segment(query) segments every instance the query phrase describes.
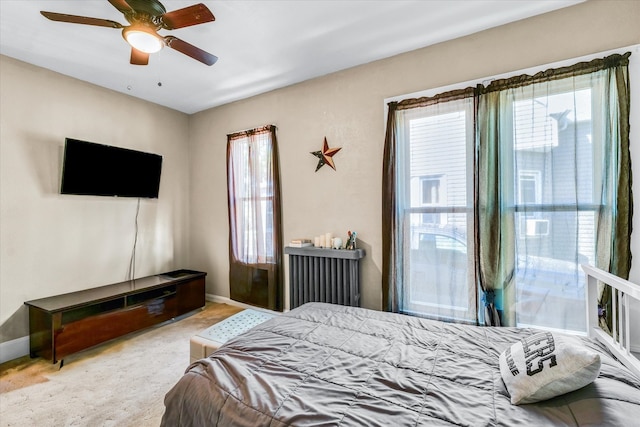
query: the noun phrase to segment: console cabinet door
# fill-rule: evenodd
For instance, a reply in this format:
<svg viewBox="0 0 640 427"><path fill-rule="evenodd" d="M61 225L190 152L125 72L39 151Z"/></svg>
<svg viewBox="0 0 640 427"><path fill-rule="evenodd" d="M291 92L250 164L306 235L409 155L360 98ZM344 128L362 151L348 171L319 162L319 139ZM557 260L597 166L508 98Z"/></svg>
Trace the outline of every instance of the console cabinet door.
<svg viewBox="0 0 640 427"><path fill-rule="evenodd" d="M180 315L205 306L205 278L203 277L179 285L177 288L177 299L179 303L179 307Z"/></svg>
<svg viewBox="0 0 640 427"><path fill-rule="evenodd" d="M55 354L54 363L66 356L138 330L146 328L171 319L176 316L177 299L173 295L166 298L160 298L148 301L142 304L106 313L95 315L63 325L59 329L54 331L55 337Z"/></svg>

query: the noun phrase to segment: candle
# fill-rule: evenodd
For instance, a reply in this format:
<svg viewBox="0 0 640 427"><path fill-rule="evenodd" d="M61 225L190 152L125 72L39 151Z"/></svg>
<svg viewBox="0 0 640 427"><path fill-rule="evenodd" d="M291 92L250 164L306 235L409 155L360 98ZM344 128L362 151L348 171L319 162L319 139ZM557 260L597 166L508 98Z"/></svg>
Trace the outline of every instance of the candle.
<svg viewBox="0 0 640 427"><path fill-rule="evenodd" d="M332 240L332 233L326 233L325 235L325 239L326 247L331 248Z"/></svg>
<svg viewBox="0 0 640 427"><path fill-rule="evenodd" d="M317 235L314 239L314 246L316 247L320 247L320 237L318 236Z"/></svg>
<svg viewBox="0 0 640 427"><path fill-rule="evenodd" d="M336 237L332 239L332 248L337 249L341 249L342 247L342 240L340 237Z"/></svg>
<svg viewBox="0 0 640 427"><path fill-rule="evenodd" d="M325 247L325 239L326 239L325 235L321 235L319 238L319 247Z"/></svg>

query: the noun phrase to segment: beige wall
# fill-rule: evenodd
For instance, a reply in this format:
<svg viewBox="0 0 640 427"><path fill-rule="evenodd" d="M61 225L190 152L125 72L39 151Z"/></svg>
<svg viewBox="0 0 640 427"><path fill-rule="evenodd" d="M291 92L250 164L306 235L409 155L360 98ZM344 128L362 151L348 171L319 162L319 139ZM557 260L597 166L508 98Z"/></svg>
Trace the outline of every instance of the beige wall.
<svg viewBox="0 0 640 427"><path fill-rule="evenodd" d="M384 131L384 98L395 96L640 43L640 1L590 1L583 4L373 63L189 116L0 56L0 343L27 335L28 322L22 301L125 280L134 237L135 200L58 195L58 187L63 143L66 136L163 154L165 160L159 200L141 202L137 270L138 277L184 266L208 271L207 293L228 297L228 227L225 165L226 133L267 124L278 125L283 196L285 242L294 237L313 236L327 231L344 237L348 229L356 230L367 255L363 263L363 306L373 308L381 307L381 171ZM331 147L343 147L335 157L337 172L326 166L315 173L316 159L309 152L319 150L325 135ZM640 263L635 262L632 278L640 282ZM631 145L635 165L640 164L640 150ZM634 253L640 253L640 243L636 233L633 240ZM635 230L640 230L640 215L635 215ZM636 191L636 206L640 206L640 191Z"/></svg>
<svg viewBox="0 0 640 427"><path fill-rule="evenodd" d="M295 237L311 237L327 231L344 236L349 229L357 231L367 255L363 262L363 306L371 308L381 308L381 172L384 138L384 98L466 81L638 43L640 39L640 1L591 1L579 5L355 68L190 116L191 144L191 251L193 264L209 272L209 293L228 297L228 234L225 177L226 134L266 124L277 124L283 194L283 225L285 242ZM325 135L331 147L343 147L334 158L337 172L326 166L315 173L316 158L308 153L320 149Z"/></svg>
<svg viewBox="0 0 640 427"><path fill-rule="evenodd" d="M188 117L181 113L104 89L5 57L0 57L0 343L28 335L28 319L24 301L126 280L133 245L137 199L59 195L59 184L65 136L164 155L159 200L142 199L140 206L136 270L137 278L188 265Z"/></svg>

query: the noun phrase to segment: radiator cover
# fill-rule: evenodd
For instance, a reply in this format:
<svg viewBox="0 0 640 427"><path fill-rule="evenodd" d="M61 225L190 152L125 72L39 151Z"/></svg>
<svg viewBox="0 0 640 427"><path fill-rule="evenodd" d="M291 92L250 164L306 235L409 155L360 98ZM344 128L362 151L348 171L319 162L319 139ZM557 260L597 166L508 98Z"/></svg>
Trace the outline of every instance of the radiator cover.
<svg viewBox="0 0 640 427"><path fill-rule="evenodd" d="M365 251L361 249L350 250L334 249L326 249L310 247L303 248L285 247L284 253L289 255L290 310L308 302L324 302L359 307L361 303L360 298L360 261L365 255Z"/></svg>

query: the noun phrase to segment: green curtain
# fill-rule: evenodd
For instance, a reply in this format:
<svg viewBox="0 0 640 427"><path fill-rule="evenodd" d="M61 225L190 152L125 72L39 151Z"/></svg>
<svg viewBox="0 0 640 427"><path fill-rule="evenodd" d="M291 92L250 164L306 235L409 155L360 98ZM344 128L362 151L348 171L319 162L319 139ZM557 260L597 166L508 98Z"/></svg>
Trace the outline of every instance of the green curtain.
<svg viewBox="0 0 640 427"><path fill-rule="evenodd" d="M600 119L598 127L602 144L601 164L594 164L596 175L602 178L600 200L593 201L600 206L596 216L596 266L626 279L629 273L631 256L630 245L632 207L631 172L629 149L629 99L628 60L630 53L622 55L617 54L567 67L543 71L532 76L524 75L495 81L485 87L478 86L477 117L478 169L478 261L480 286L485 292L487 306L484 323L495 325L515 325L515 287L514 278L516 266L514 194L510 186L514 181L514 155L504 149L515 140L510 122L514 120L503 107L524 91L542 96L557 89L555 85L575 86L580 75L598 81L594 95L599 97ZM611 291L607 288L602 291L601 304L610 323ZM495 318L490 308L499 308L502 319ZM495 300L495 307L488 304ZM576 212L580 209L576 201Z"/></svg>
<svg viewBox="0 0 640 427"><path fill-rule="evenodd" d="M477 149L477 179L476 188L477 198L476 215L477 221L476 262L480 287L483 293L482 298L484 309L479 311L479 322L491 326L499 326L503 323L498 313L498 307L503 305L505 296L511 294L504 291L510 289L511 279L515 268L513 258L514 249L508 236L513 236L513 221L508 221L512 213L508 210L504 199L505 193L502 183L502 167L507 168L511 165L504 164L500 154L500 140L501 130L499 102L500 92L488 92L477 97L476 139ZM478 87L478 94L482 91L483 87ZM508 323L514 323L512 318Z"/></svg>
<svg viewBox="0 0 640 427"><path fill-rule="evenodd" d="M400 274L401 258L401 253L399 241L402 235L400 222L401 218L397 208L396 186L397 176L397 153L396 118L397 102L390 102L388 106L388 112L383 161L382 188L382 251L383 255L382 266L382 300L383 310L394 312L399 312L402 288L402 279Z"/></svg>
<svg viewBox="0 0 640 427"><path fill-rule="evenodd" d="M612 209L603 209L600 213L600 224L609 225L610 231L598 229L598 242L607 242L608 251L599 254L597 266L608 271L617 276L628 279L631 264L630 237L632 229L633 199L631 183L632 183L629 133L630 87L628 72L628 60L630 53L623 55L615 55L602 60L608 86L607 96L604 100L607 104L609 121L604 131L611 144L609 153L611 161L612 190L609 198L613 198ZM601 325L612 331L612 290L610 286L602 286L599 304L603 311L601 319Z"/></svg>

